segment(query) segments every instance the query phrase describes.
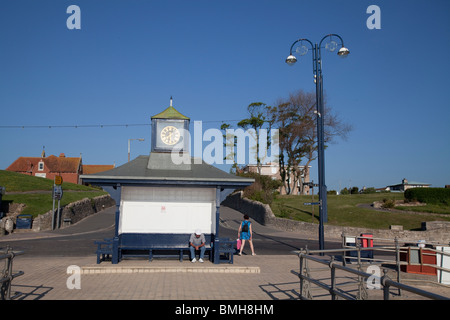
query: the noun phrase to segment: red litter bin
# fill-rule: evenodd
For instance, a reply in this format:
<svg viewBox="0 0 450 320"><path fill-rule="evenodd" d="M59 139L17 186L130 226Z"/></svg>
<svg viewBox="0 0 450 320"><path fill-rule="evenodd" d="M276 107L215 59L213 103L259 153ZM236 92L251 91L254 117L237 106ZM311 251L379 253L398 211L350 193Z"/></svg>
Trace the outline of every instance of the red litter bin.
<svg viewBox="0 0 450 320"><path fill-rule="evenodd" d="M361 239L361 247L364 248L373 248L373 234L365 233L364 233L360 235ZM373 250L365 250L361 251L361 258L368 258L373 259Z"/></svg>
<svg viewBox="0 0 450 320"><path fill-rule="evenodd" d="M361 239L362 243L362 247L364 248L373 247L373 239L366 239L369 238L373 238L373 235L371 234L361 234L360 236L365 238L363 238Z"/></svg>

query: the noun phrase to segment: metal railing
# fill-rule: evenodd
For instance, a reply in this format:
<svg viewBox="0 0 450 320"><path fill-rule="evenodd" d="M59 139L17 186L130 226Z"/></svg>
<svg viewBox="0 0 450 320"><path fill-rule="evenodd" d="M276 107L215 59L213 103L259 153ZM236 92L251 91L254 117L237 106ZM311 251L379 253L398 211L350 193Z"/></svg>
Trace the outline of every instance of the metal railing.
<svg viewBox="0 0 450 320"><path fill-rule="evenodd" d="M379 239L361 236L351 237L356 239L355 246L347 246L343 234L343 245L341 249L319 250L301 250L298 254L300 262L300 272L298 276L300 280L300 299L313 299L310 288L311 283L327 291L333 300L340 298L351 300L363 300L368 298L367 287L373 281L379 285L379 289L383 289L383 299L388 300L390 296L390 288L398 288L398 295L401 295L401 289L430 299L439 299L449 300L449 298L401 283L401 265L411 266L430 267L435 268L440 271L441 275L445 272L450 272L450 269L445 268L436 264L424 263L421 257L438 253L441 257L450 256L449 253L428 248L399 246L401 239ZM341 271L341 273L357 276L357 291L356 295L352 295L348 291L340 289L337 283L337 278L336 271ZM313 261L327 267L321 270L329 270L330 274L329 283L324 282L323 279L315 279L311 274L311 269L309 268L308 261ZM394 246L387 245L383 246L372 246L362 247L359 240L366 239L369 241L394 241ZM412 263L404 260L405 256L415 251L420 252L420 263ZM368 273L363 271L363 265L372 266L377 266L385 274L377 276L373 273ZM397 281L393 281L390 277L387 276L388 269L380 267L383 263L386 265L391 265L395 266ZM319 255L323 256L325 254L331 256L330 260L325 260L313 255ZM356 262L356 269L346 266L349 261ZM373 252L381 252L385 256L373 258ZM342 261L337 261L334 257L342 255ZM389 259L391 255L394 259Z"/></svg>
<svg viewBox="0 0 450 320"><path fill-rule="evenodd" d="M343 262L345 267L347 261L355 261L359 267L365 262L381 264L382 263L390 264L394 265L397 272L397 282L401 282L401 274L400 270L410 268L420 267L416 270L428 269L432 268L439 272L441 279L445 272L450 273L450 269L443 267L444 257L450 257L450 252L435 249L433 248L449 246L448 244L442 244L435 242L422 240L418 241L403 239L396 237L394 239L380 238L374 238L371 236L349 236L344 233L342 235L342 248L353 249ZM373 259L374 252L386 255L393 255L394 259L389 260L384 257L384 259L379 256ZM347 239L354 239L354 245L348 245ZM373 247L373 240L384 245ZM437 256L440 256L440 263L438 265ZM364 240L366 246L360 246ZM435 259L436 263L427 263ZM373 253L370 255L366 254L369 252ZM403 247L399 243L404 243Z"/></svg>
<svg viewBox="0 0 450 320"><path fill-rule="evenodd" d="M3 268L0 280L0 300L11 300L11 284L13 279L24 274L24 271L13 272L13 260L15 256L23 254L23 252L14 252L11 247L8 246L5 252L0 252L0 260L5 260L4 268Z"/></svg>

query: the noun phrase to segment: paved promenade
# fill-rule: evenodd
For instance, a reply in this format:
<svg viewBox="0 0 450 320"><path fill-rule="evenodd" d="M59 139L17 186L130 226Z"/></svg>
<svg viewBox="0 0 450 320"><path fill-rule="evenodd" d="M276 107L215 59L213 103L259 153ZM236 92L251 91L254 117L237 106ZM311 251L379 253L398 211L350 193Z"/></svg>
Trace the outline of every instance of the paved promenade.
<svg viewBox="0 0 450 320"><path fill-rule="evenodd" d="M175 259L156 259L150 263L146 260L125 260L116 265L106 262L97 265L95 254L79 257L54 256L50 257L30 257L25 254L14 258L14 270L24 271L24 275L13 280L12 293L16 300L97 300L101 299L112 300L237 300L295 300L299 298L299 282L297 274L299 270L299 259L294 253L282 255L250 255L234 256L234 264L213 264L208 261L194 264L187 260L181 263ZM67 236L81 232L94 232L102 227L107 228L111 227L109 222L102 222L100 215L85 219L88 223L84 226L80 223L60 231ZM354 278L344 274L339 274L339 282L345 291L355 294L357 286ZM18 233L10 237L12 245L14 239L52 237L51 233L32 233L22 234ZM420 288L450 297L450 289L424 283ZM231 211L224 210L224 223L231 228L241 218ZM315 299L330 300L330 296L322 289L312 287L311 292ZM317 270L317 265L309 264L319 279L329 280L329 270ZM369 299L382 299L381 290L368 290ZM254 224L259 233L265 231L274 234L283 232ZM405 292L400 297L394 295L391 299L423 299ZM68 270L79 270L79 277L68 273ZM301 235L282 233L286 236L297 237ZM0 247L4 246L5 236L0 241Z"/></svg>

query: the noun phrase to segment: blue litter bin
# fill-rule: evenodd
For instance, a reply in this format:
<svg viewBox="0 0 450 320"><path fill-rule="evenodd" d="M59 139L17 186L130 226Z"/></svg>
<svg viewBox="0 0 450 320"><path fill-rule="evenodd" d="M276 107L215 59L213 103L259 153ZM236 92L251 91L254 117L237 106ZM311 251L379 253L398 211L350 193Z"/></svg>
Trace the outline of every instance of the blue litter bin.
<svg viewBox="0 0 450 320"><path fill-rule="evenodd" d="M345 246L355 247L356 249L356 238L354 237L345 237ZM346 251L345 254L346 257L356 258L357 258L357 252L356 250L354 251ZM353 262L357 261L357 259L353 259L347 258L345 260L345 262Z"/></svg>
<svg viewBox="0 0 450 320"><path fill-rule="evenodd" d="M32 215L31 215L21 214L23 215L18 215L16 221L16 229L31 229L32 223Z"/></svg>

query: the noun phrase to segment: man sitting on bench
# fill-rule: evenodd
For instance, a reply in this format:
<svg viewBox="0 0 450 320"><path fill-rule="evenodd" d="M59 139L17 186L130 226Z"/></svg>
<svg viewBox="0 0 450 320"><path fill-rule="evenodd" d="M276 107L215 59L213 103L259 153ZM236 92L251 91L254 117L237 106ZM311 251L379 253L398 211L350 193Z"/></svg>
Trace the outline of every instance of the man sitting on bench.
<svg viewBox="0 0 450 320"><path fill-rule="evenodd" d="M206 242L204 234L202 234L200 230L196 230L195 233L192 234L190 238L190 246L191 262L194 263L197 261L196 258L195 251L200 250L199 262L201 263L205 262L203 261L205 250L205 242Z"/></svg>

